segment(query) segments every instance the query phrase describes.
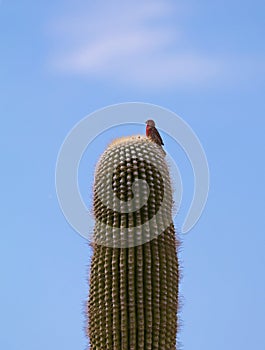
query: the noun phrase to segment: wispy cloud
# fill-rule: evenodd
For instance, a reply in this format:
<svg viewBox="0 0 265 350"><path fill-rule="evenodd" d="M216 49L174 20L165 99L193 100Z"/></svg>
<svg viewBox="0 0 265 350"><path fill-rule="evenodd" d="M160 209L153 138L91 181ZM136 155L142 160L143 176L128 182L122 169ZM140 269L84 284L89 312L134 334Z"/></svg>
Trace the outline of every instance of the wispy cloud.
<svg viewBox="0 0 265 350"><path fill-rule="evenodd" d="M84 11L57 21L53 26L53 33L57 36L57 40L60 44L53 57L53 66L59 71L84 75L101 79L108 79L119 81L125 84L132 84L142 87L157 87L180 84L204 83L212 79L222 71L222 62L202 52L185 49L185 33L176 24L177 18L177 12L181 11L176 2L168 1L153 1L145 0L125 1L117 0L110 3L99 1L93 7L84 9Z"/></svg>

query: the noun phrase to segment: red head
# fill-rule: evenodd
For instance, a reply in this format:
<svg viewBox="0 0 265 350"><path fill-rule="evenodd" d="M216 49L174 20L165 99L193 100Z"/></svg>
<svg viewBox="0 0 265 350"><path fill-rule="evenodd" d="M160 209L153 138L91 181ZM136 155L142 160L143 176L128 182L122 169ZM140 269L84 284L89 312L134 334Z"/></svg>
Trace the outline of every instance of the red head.
<svg viewBox="0 0 265 350"><path fill-rule="evenodd" d="M145 122L148 126L152 127L155 127L155 122L152 120L148 120Z"/></svg>

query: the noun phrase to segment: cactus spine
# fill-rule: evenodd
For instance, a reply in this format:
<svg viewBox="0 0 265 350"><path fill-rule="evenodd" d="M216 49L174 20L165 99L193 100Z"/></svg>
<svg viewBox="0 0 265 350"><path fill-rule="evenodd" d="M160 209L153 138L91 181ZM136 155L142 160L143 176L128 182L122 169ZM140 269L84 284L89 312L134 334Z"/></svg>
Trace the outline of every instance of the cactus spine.
<svg viewBox="0 0 265 350"><path fill-rule="evenodd" d="M88 334L90 338L90 350L166 350L175 350L176 345L179 273L177 255L177 243L172 218L172 195L171 184L167 164L164 159L164 154L158 146L143 136L120 139L109 146L100 159L96 169L94 189L94 211L96 222L94 230L94 236L93 253L90 276L90 292L88 306ZM149 189L145 188L138 180L146 181Z"/></svg>

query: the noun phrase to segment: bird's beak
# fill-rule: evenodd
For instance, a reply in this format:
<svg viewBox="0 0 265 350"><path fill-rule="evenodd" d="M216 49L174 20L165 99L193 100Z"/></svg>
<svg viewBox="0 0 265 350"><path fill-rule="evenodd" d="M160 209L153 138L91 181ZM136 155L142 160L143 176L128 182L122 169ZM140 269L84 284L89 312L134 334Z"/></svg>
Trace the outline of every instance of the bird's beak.
<svg viewBox="0 0 265 350"><path fill-rule="evenodd" d="M145 121L145 124L147 124L147 121Z"/></svg>

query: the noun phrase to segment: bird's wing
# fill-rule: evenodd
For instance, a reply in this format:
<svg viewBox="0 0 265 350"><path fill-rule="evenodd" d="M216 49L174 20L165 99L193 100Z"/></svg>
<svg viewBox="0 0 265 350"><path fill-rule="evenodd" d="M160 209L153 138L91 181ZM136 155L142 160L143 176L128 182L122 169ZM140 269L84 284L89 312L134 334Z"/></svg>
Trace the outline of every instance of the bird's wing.
<svg viewBox="0 0 265 350"><path fill-rule="evenodd" d="M163 141L157 129L155 127L154 129L155 137L158 137L156 138L160 141L161 145L164 145Z"/></svg>

